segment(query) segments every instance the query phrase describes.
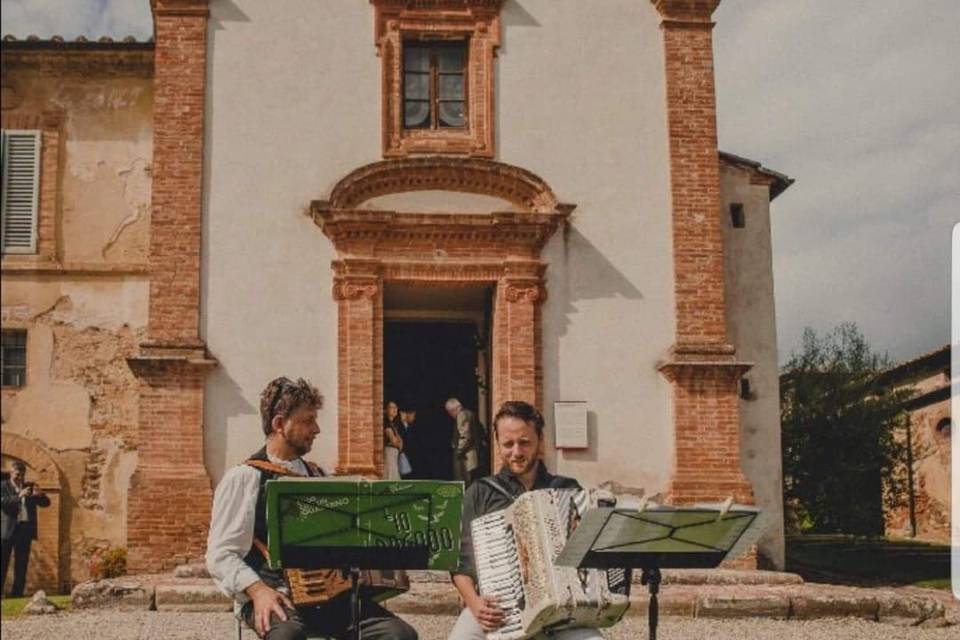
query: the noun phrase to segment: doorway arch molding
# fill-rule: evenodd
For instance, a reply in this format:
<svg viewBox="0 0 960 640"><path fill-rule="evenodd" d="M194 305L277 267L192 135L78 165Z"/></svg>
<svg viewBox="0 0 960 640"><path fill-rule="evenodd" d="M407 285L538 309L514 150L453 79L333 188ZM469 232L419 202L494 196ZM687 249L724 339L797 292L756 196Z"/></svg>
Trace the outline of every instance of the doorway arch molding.
<svg viewBox="0 0 960 640"><path fill-rule="evenodd" d="M329 199L311 203L311 217L336 248L337 257L332 263L332 294L338 306L338 473L383 475L382 401L383 397L383 291L386 283L433 287L491 287L495 291L492 330L493 351L491 397L494 406L510 398L541 404L540 307L546 297L544 278L547 266L539 259L542 248L559 226L566 223L575 206L559 203L548 184L529 170L486 159L445 157L390 160L367 165L349 173L334 188ZM377 196L420 190L462 192L496 196L511 203L515 210L480 214L400 212L365 209L361 205Z"/></svg>

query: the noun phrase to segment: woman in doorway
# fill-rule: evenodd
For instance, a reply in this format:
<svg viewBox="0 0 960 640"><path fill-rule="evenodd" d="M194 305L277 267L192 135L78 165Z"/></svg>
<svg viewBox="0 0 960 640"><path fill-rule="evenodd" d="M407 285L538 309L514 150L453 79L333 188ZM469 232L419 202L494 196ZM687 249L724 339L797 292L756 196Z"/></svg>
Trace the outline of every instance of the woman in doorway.
<svg viewBox="0 0 960 640"><path fill-rule="evenodd" d="M388 480L401 480L398 462L399 455L403 447L403 441L399 434L398 424L399 420L399 408L396 402L389 401L385 404L384 415L384 478Z"/></svg>

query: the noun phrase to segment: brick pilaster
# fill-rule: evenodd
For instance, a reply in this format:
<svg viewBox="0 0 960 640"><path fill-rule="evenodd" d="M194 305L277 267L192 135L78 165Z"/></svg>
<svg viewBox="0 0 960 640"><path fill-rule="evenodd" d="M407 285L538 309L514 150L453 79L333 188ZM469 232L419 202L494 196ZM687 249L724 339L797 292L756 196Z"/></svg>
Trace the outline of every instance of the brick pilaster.
<svg viewBox="0 0 960 640"><path fill-rule="evenodd" d="M539 384L539 356L540 306L546 298L542 275L545 267L538 263L530 263L523 271L513 270L508 262L497 285L494 310L493 383L492 398L494 410L507 400L520 400L529 402L539 407L542 399Z"/></svg>
<svg viewBox="0 0 960 640"><path fill-rule="evenodd" d="M151 279L148 330L150 341L159 343L198 344L202 191L207 16L207 0L154 0L155 38L155 57L152 194L150 261Z"/></svg>
<svg viewBox="0 0 960 640"><path fill-rule="evenodd" d="M204 465L203 446L204 379L215 362L209 358L199 334L201 226L207 17L207 0L152 0L155 28L155 84L150 265L150 294L147 341L129 364L139 380L139 458L128 498L127 537L131 570L155 572L203 555L212 498L211 482Z"/></svg>
<svg viewBox="0 0 960 640"><path fill-rule="evenodd" d="M383 391L382 344L383 309L381 269L376 261L347 259L335 261L333 295L338 304L338 474L383 475L382 395Z"/></svg>
<svg viewBox="0 0 960 640"><path fill-rule="evenodd" d="M675 503L722 500L731 495L739 502L753 503L752 490L741 469L738 379L750 365L736 361L734 348L727 342L725 319L724 265L715 105L711 16L721 0L651 0L661 15L664 45L667 119L670 156L676 311L676 341L660 371L673 383L675 439L675 469L667 495Z"/></svg>
<svg viewBox="0 0 960 640"><path fill-rule="evenodd" d="M204 382L207 372L214 364L201 350L174 355L168 349L147 351L128 362L139 380L138 465L131 482L128 500L127 541L129 562L133 571L157 571L200 558L204 553L212 497L211 484L203 459L203 416Z"/></svg>

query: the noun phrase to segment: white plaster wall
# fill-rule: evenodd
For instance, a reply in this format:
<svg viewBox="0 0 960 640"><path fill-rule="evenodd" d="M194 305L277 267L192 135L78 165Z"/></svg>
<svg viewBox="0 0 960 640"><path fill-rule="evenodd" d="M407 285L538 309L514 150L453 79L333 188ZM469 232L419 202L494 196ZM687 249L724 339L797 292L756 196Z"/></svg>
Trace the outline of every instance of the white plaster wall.
<svg viewBox="0 0 960 640"><path fill-rule="evenodd" d="M350 0L213 0L210 10L202 280L202 335L219 365L208 378L205 411L205 447L207 467L216 482L227 469L263 444L258 415L258 394L275 375L303 376L317 385L327 400L319 418L322 430L310 457L329 470L336 464L336 306L331 294L331 261L336 256L330 242L305 214L311 200L328 197L334 184L352 169L380 159L380 62L373 43L373 9L369 3Z"/></svg>
<svg viewBox="0 0 960 640"><path fill-rule="evenodd" d="M522 0L505 4L503 11L503 40L497 68L497 140L500 160L529 169L549 183L561 201L577 204L570 229L558 231L546 248L548 298L542 309L545 417L552 422L554 400L586 400L589 404L589 450L557 452L548 447L548 461L560 471L591 485L610 479L654 493L663 490L672 472L673 444L670 385L655 369L674 340L673 265L662 42L658 16L651 3L631 1Z"/></svg>
<svg viewBox="0 0 960 640"><path fill-rule="evenodd" d="M728 338L735 347L739 360L754 363L745 375L751 386L750 398L740 400L741 424L741 457L744 473L752 484L757 505L773 515L774 525L758 543L760 553L781 570L784 565L782 482L782 462L780 437L779 382L777 360L769 191L765 185L751 185L749 173L724 166L721 172L721 196L724 239ZM729 212L730 203L743 203L746 223L744 228L733 228Z"/></svg>
<svg viewBox="0 0 960 640"><path fill-rule="evenodd" d="M591 447L586 452L547 453L551 465L591 485L610 478L654 492L662 490L671 474L673 444L669 385L655 369L674 339L674 306L662 44L658 16L650 3L633 0L510 0L502 11L503 41L496 67L497 160L527 168L547 180L562 201L578 205L569 230L558 232L545 249L549 297L543 308L544 393L548 421L555 399L586 399L591 405ZM312 199L327 197L336 181L358 166L381 159L381 64L373 43L373 8L366 2L350 0L211 1L203 261L202 336L221 365L209 376L206 412L206 461L214 479L261 444L256 397L268 379L278 374L306 376L319 386L329 400L320 420L323 432L311 455L326 468L334 466L336 446L336 307L330 293L333 246L303 213Z"/></svg>

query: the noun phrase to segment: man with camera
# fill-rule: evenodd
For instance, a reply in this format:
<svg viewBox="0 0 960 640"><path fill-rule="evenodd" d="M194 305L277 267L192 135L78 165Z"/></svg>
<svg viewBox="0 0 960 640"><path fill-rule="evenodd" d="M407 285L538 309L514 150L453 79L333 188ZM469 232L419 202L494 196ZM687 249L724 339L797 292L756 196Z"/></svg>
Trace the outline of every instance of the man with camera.
<svg viewBox="0 0 960 640"><path fill-rule="evenodd" d="M50 505L50 500L42 490L33 483L25 481L26 467L24 462L17 460L13 462L11 476L0 484L2 495L2 515L0 519L0 542L2 542L2 582L0 582L0 592L5 584L11 554L14 554L14 578L10 596L15 597L23 597L31 545L37 534L37 507L46 507Z"/></svg>

